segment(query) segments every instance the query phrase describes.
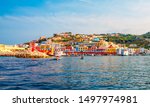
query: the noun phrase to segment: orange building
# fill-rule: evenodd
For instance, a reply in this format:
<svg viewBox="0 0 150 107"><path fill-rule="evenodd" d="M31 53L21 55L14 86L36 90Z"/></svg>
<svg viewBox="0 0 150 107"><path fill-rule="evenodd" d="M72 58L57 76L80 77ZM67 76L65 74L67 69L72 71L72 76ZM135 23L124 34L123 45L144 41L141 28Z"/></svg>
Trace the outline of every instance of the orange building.
<svg viewBox="0 0 150 107"><path fill-rule="evenodd" d="M115 48L113 45L111 45L104 51L108 54L116 54L117 52L116 46Z"/></svg>
<svg viewBox="0 0 150 107"><path fill-rule="evenodd" d="M80 45L79 47L79 51L82 52L83 51L84 52L88 50L88 47L84 45Z"/></svg>

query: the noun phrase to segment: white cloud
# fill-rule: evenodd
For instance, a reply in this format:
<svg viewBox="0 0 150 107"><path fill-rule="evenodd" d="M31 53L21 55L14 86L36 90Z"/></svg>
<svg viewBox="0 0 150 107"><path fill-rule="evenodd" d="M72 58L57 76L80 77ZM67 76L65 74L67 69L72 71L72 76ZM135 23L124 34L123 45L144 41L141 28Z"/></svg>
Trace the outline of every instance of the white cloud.
<svg viewBox="0 0 150 107"><path fill-rule="evenodd" d="M41 17L37 16L32 17L30 16L10 16L0 17L0 28L2 29L0 32L1 34L2 30L9 30L7 31L11 30L15 31L20 30L17 32L21 34L19 35L26 33L27 37L29 35L34 35L32 34L38 35L47 34L51 34L63 31L71 31L75 33L99 33L116 32L129 33L140 34L148 31L150 27L150 22L149 18L131 18L112 16L113 17L105 16L94 15L84 16L79 16L75 15L67 16L61 16L57 15L59 16L46 16L48 17L40 16ZM8 35L9 32L4 32Z"/></svg>
<svg viewBox="0 0 150 107"><path fill-rule="evenodd" d="M53 33L57 33L61 32L70 31L74 33L110 33L117 32L124 33L141 34L149 31L150 25L150 15L148 14L150 10L149 6L150 2L147 1L146 3L139 0L137 0L137 3L133 2L128 3L123 6L122 8L117 6L114 8L108 7L102 6L104 7L98 7L98 5L100 5L95 3L94 7L89 7L89 2L90 4L91 0L85 1L86 0L81 0L79 1L84 3L76 4L68 4L64 6L64 4L58 4L59 8L59 10L57 7L53 6L49 3L48 3L39 9L31 8L19 8L15 11L19 11L22 12L27 16L10 16L12 15L4 16L0 16L0 36L5 34L5 38L9 38L11 40L15 40L12 38L16 38L19 39L18 42L21 42L39 38L40 36L45 35L51 36ZM82 14L75 12L65 13L65 11L61 11L61 9L68 8L68 9L74 7L73 9L78 8L78 6L81 6L84 11L86 10L87 14ZM53 14L53 10L56 8L60 11L55 13L57 14ZM102 10L107 8L109 8L109 10L105 11ZM85 6L84 2L87 2ZM90 12L87 10L91 10ZM44 12L42 11L47 10ZM121 10L118 9L123 9Z"/></svg>

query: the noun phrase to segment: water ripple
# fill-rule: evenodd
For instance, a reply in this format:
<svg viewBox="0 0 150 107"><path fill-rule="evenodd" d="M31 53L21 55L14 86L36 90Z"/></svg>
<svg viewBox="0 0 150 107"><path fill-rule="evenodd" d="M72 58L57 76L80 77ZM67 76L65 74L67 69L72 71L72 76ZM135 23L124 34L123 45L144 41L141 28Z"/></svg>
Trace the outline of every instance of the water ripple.
<svg viewBox="0 0 150 107"><path fill-rule="evenodd" d="M129 89L131 90L150 89L150 67L149 69L150 57L148 56L128 56L124 57L118 56L101 56L99 57L95 56L93 57L85 57L83 61L82 59L81 61L79 57L65 57L58 61L57 61L50 59L23 59L7 57L0 57L0 89L3 90L39 90L43 89L48 90L79 90L77 89L84 90L103 90L107 89L111 90L114 89L116 90L121 89L125 89L125 90Z"/></svg>

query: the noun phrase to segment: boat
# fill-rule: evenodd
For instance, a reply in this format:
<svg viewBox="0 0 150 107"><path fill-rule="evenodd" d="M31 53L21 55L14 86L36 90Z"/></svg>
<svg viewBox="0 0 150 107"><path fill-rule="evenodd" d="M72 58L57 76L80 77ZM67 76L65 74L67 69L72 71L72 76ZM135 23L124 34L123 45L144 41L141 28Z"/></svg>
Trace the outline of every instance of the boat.
<svg viewBox="0 0 150 107"><path fill-rule="evenodd" d="M58 50L55 50L55 56L54 54L55 58L53 59L57 60L60 60L62 55L63 55L63 51L59 50L61 49L56 49Z"/></svg>
<svg viewBox="0 0 150 107"><path fill-rule="evenodd" d="M53 60L59 60L63 58L57 56L52 59Z"/></svg>
<svg viewBox="0 0 150 107"><path fill-rule="evenodd" d="M80 59L84 59L84 56L82 54Z"/></svg>

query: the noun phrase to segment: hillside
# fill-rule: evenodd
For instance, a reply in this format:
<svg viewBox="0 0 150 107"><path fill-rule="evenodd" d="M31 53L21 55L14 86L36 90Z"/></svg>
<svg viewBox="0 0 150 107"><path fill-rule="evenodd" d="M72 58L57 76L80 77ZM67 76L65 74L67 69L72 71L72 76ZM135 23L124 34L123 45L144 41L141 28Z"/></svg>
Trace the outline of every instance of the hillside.
<svg viewBox="0 0 150 107"><path fill-rule="evenodd" d="M140 35L126 34L117 33L107 34L98 34L100 36L98 36L95 34L91 34L94 36L96 35L97 37L98 38L103 39L109 42L112 42L116 44L124 44L128 47L130 47L134 46L134 48L144 48L149 49L150 47L150 32ZM54 42L83 42L85 41L84 37L85 39L85 36L82 35L86 35L86 39L87 38L90 38L91 35L81 34L74 34L74 35L69 33L69 35L68 36L64 36L57 34L59 35L54 34L53 36L48 38L44 37L40 38L41 39L36 40L36 43L41 43L48 40L49 39L50 39Z"/></svg>
<svg viewBox="0 0 150 107"><path fill-rule="evenodd" d="M150 39L150 32L148 32L142 35L140 35L140 37L148 39Z"/></svg>
<svg viewBox="0 0 150 107"><path fill-rule="evenodd" d="M150 48L150 40L149 42L150 36L150 32L147 33L142 35L138 35L126 34L120 34L116 37L117 36L106 36L108 35L104 36L105 40L113 42L117 44L119 43L120 44L124 44L128 47L130 47L130 45L136 44L137 46L136 45L137 48L141 47L148 48L146 49Z"/></svg>

